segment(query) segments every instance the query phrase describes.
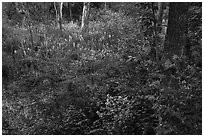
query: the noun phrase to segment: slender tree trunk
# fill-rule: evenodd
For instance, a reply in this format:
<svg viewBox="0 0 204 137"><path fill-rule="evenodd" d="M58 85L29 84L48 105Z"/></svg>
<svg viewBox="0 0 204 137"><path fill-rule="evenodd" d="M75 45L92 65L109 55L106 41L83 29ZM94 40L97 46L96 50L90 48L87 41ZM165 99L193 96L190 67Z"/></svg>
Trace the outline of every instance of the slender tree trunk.
<svg viewBox="0 0 204 137"><path fill-rule="evenodd" d="M159 62L159 53L160 55L159 50L159 46L162 47L163 47L162 43L161 42L162 37L161 39L160 35L162 30L162 18L163 20L162 16L163 18L164 3L160 2L158 2L158 11L156 17L156 23L157 21L156 26L156 31L155 35L156 43L156 48L155 46L156 50L156 61Z"/></svg>
<svg viewBox="0 0 204 137"><path fill-rule="evenodd" d="M58 10L56 2L54 2L54 7L55 9L56 21L58 27L58 19L59 17Z"/></svg>
<svg viewBox="0 0 204 137"><path fill-rule="evenodd" d="M72 12L71 7L71 3L68 3L69 7L70 20L71 22L72 20Z"/></svg>
<svg viewBox="0 0 204 137"><path fill-rule="evenodd" d="M153 2L151 3L152 5L152 12L154 16L154 37L153 44L151 48L151 56L154 57L152 58L156 60L156 62L159 62L160 47L162 47L163 46L161 42L162 39L160 34L161 34L162 23L164 6L164 3L161 2L157 3ZM158 8L158 10L155 10L155 5L155 4L159 4L157 5L156 5Z"/></svg>
<svg viewBox="0 0 204 137"><path fill-rule="evenodd" d="M82 18L81 29L83 33L86 32L88 26L89 12L90 6L90 2L84 2L83 11Z"/></svg>
<svg viewBox="0 0 204 137"><path fill-rule="evenodd" d="M56 21L61 31L62 29L62 14L63 2L54 2L54 4L56 15Z"/></svg>
<svg viewBox="0 0 204 137"><path fill-rule="evenodd" d="M178 55L176 56L181 57L182 53L183 46L185 46L186 42L186 29L187 25L186 20L187 22L188 3L180 3L176 2L174 3L170 3L169 10L169 18L168 23L167 34L165 39L164 48L164 53L166 58L171 59L172 59L173 55Z"/></svg>
<svg viewBox="0 0 204 137"><path fill-rule="evenodd" d="M63 5L63 2L60 2L60 18L59 22L60 26L60 30L62 30L62 21L63 17L62 19L63 12L62 14Z"/></svg>
<svg viewBox="0 0 204 137"><path fill-rule="evenodd" d="M106 11L107 7L107 2L105 2L104 4L104 8Z"/></svg>
<svg viewBox="0 0 204 137"><path fill-rule="evenodd" d="M163 11L164 7L164 3L162 2L158 2L158 8L157 19L157 23L160 28L162 24Z"/></svg>

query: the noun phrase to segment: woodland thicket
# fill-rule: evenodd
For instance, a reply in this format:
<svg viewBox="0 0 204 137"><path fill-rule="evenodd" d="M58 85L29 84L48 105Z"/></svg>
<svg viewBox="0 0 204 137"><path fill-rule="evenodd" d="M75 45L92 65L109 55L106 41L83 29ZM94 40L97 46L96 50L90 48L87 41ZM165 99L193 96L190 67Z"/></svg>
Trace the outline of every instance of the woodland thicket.
<svg viewBox="0 0 204 137"><path fill-rule="evenodd" d="M194 135L202 134L202 37L202 3L158 3L152 2L146 3L110 2L112 3L78 2L63 3L57 2L53 3L17 2L2 2L2 9L2 123L2 134L7 135L102 135Z"/></svg>

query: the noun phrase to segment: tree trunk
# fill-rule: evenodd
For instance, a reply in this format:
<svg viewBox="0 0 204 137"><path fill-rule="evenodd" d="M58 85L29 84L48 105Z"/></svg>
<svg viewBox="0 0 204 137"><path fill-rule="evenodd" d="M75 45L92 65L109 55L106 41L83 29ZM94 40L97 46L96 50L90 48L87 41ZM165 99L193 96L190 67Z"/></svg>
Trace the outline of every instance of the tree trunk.
<svg viewBox="0 0 204 137"><path fill-rule="evenodd" d="M164 3L160 2L156 3L158 4L158 9L156 13L155 14L153 9L153 12L155 16L155 20L154 24L155 32L154 40L155 50L156 61L159 62L159 58L160 50L159 52L160 47L163 47L161 40L162 42L162 38L160 34L161 34L162 28L162 20L164 7Z"/></svg>
<svg viewBox="0 0 204 137"><path fill-rule="evenodd" d="M158 2L158 10L156 19L157 19L156 35L156 42L157 40L156 47L156 59L158 63L159 61L160 47L163 47L162 38L161 36L162 32L162 22L163 18L164 4L163 2Z"/></svg>
<svg viewBox="0 0 204 137"><path fill-rule="evenodd" d="M71 3L68 3L69 8L70 20L71 22L72 20L72 12L71 7Z"/></svg>
<svg viewBox="0 0 204 137"><path fill-rule="evenodd" d="M89 13L90 6L90 2L84 2L83 11L82 18L81 29L83 33L85 33L87 29L88 25Z"/></svg>
<svg viewBox="0 0 204 137"><path fill-rule="evenodd" d="M164 3L162 2L158 2L158 7L157 20L157 27L160 33L161 32L162 22L163 17L162 19L163 16L164 8Z"/></svg>
<svg viewBox="0 0 204 137"><path fill-rule="evenodd" d="M180 3L174 2L176 3L170 3L169 10L169 16L168 23L167 34L165 39L164 48L164 54L162 62L163 67L164 65L165 72L165 76L162 81L163 85L166 86L173 88L177 90L179 86L178 83L179 83L177 78L175 77L174 76L177 70L176 66L171 62L173 62L173 58L174 56L181 57L183 53L183 47L185 47L186 41L187 19L188 7L188 3Z"/></svg>
<svg viewBox="0 0 204 137"><path fill-rule="evenodd" d="M63 2L60 2L60 18L59 22L60 26L60 30L62 30L62 18L63 20L62 15L63 15L62 12L63 6Z"/></svg>
<svg viewBox="0 0 204 137"><path fill-rule="evenodd" d="M105 2L104 5L104 9L107 10L107 2Z"/></svg>
<svg viewBox="0 0 204 137"><path fill-rule="evenodd" d="M56 15L56 21L61 31L62 29L62 14L63 2L54 2L54 4Z"/></svg>
<svg viewBox="0 0 204 137"><path fill-rule="evenodd" d="M187 21L188 3L180 3L176 2L174 3L170 3L169 10L169 18L168 23L167 34L165 39L164 48L164 54L166 58L171 60L173 56L174 55L178 55L176 56L181 57L182 55L182 50L186 43L186 33Z"/></svg>

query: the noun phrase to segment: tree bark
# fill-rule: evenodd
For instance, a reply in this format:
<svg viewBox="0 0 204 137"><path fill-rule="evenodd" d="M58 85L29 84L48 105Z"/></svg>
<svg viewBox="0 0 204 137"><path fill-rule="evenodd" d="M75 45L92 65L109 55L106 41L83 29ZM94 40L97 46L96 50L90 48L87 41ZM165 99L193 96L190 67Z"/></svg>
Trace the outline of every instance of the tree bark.
<svg viewBox="0 0 204 137"><path fill-rule="evenodd" d="M170 3L169 10L169 18L168 23L167 34L165 39L164 48L164 53L165 57L171 60L174 55L176 55L179 57L183 56L182 55L182 50L186 43L186 33L187 21L188 3L180 3L176 2L174 3Z"/></svg>
<svg viewBox="0 0 204 137"><path fill-rule="evenodd" d="M72 20L72 12L71 7L71 3L68 3L69 8L70 20L71 22Z"/></svg>
<svg viewBox="0 0 204 137"><path fill-rule="evenodd" d="M90 6L90 2L84 2L83 11L82 18L81 29L83 33L85 33L87 29L88 25L89 13Z"/></svg>
<svg viewBox="0 0 204 137"><path fill-rule="evenodd" d="M157 43L156 48L156 59L158 63L159 61L159 56L160 52L159 49L161 49L157 46L163 47L162 38L161 36L162 32L162 22L163 18L164 4L163 2L158 2L158 11L156 19L157 19L157 23L156 36L156 41L157 41L156 45Z"/></svg>
<svg viewBox="0 0 204 137"><path fill-rule="evenodd" d="M162 61L162 65L164 66L165 72L165 76L162 81L163 85L166 86L173 88L177 90L178 86L175 85L178 84L178 80L175 76L177 69L174 63L171 62L174 62L174 56L181 57L182 57L183 51L183 47L185 47L186 42L186 38L187 22L186 24L187 19L188 7L188 3L180 3L174 2L176 3L170 3L169 10L169 17L168 21L167 34L165 39L164 48L164 53Z"/></svg>
<svg viewBox="0 0 204 137"><path fill-rule="evenodd" d="M158 9L155 15L155 24L154 22L155 30L155 38L154 36L155 41L154 39L155 43L156 61L159 62L159 56L160 52L159 50L160 48L158 47L163 47L161 40L162 42L161 34L160 36L162 29L162 18L163 20L162 16L163 18L164 3L162 2L158 2L157 5L158 3L157 7L158 5Z"/></svg>
<svg viewBox="0 0 204 137"><path fill-rule="evenodd" d="M62 29L62 14L63 2L54 2L54 6L56 14L56 21L61 31Z"/></svg>
<svg viewBox="0 0 204 137"><path fill-rule="evenodd" d="M162 2L158 2L158 7L157 20L158 25L161 26L162 24L163 11L164 7L164 3Z"/></svg>

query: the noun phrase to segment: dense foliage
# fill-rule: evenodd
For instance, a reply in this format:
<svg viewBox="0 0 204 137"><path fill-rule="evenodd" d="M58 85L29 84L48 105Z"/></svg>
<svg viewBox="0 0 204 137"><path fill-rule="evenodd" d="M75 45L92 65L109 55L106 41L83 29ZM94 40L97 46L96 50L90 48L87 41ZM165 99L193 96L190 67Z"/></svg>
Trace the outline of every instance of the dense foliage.
<svg viewBox="0 0 204 137"><path fill-rule="evenodd" d="M89 18L88 30L85 34L81 32L79 21L70 21L64 20L62 32L57 26L54 19L55 15L52 3L3 3L2 46L2 77L3 81L2 98L2 134L11 135L74 135L78 134L89 135L132 135L136 134L140 135L171 134L179 135L188 134L202 134L202 84L201 29L201 9L202 5L193 3L189 11L188 38L187 44L190 44L189 54L190 58L174 56L173 61L164 66L155 61L152 57L151 51L153 44L155 30L152 18L152 10L150 9L155 7L154 3L135 3L134 5L130 3L107 3L109 9L103 9L103 2L99 7L92 5ZM77 3L70 3L73 9L77 6L81 9L83 4ZM43 18L42 13L47 17ZM168 3L164 6L168 7Z"/></svg>

